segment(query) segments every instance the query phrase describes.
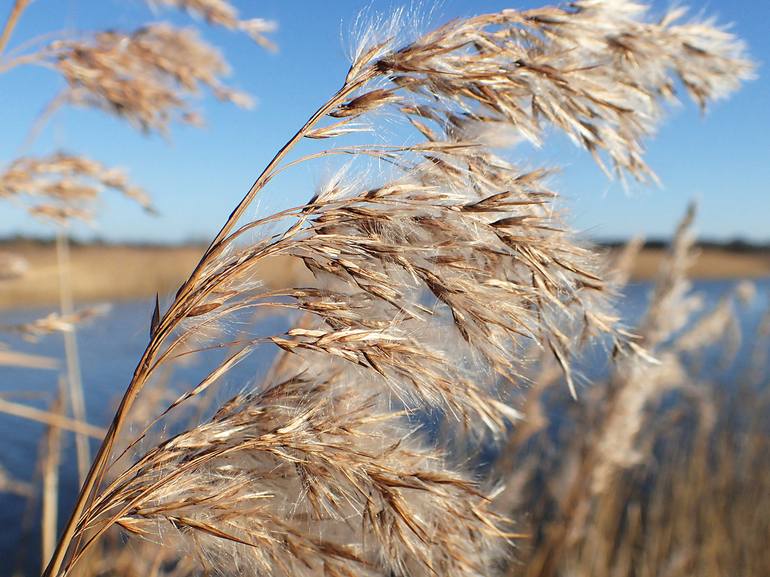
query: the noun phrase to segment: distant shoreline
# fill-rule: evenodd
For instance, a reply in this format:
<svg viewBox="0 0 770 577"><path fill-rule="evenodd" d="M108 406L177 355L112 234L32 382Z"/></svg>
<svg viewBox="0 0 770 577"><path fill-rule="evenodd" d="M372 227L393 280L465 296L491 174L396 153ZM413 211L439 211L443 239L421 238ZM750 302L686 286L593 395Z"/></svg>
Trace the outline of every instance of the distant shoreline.
<svg viewBox="0 0 770 577"><path fill-rule="evenodd" d="M203 245L177 245L81 244L76 242L71 248L72 270L71 274L74 297L77 302L121 301L152 297L157 293L171 296L190 273L205 249ZM0 310L54 305L58 303L58 277L55 248L51 242L24 239L0 241L0 255L15 255L27 263L27 272L20 278L0 280ZM770 276L770 247L731 243L723 245L700 243L700 255L689 272L693 279L756 278ZM304 283L313 281L301 261L287 257L267 260L259 271L266 285L273 287L285 286L298 280ZM641 281L653 278L665 253L665 244L656 241L647 244L637 259L632 274L632 280ZM606 243L608 250L615 250L621 243Z"/></svg>
<svg viewBox="0 0 770 577"><path fill-rule="evenodd" d="M185 246L74 244L71 248L71 285L75 302L123 301L154 297L157 292L162 297L172 295L189 275L205 250L204 246L189 245ZM55 245L48 243L23 241L12 243L0 243L0 255L14 255L26 262L26 272L18 278L0 279L0 310L51 306L59 303L59 279ZM267 286L274 287L288 283L306 274L302 263L293 259L277 257L264 263L258 272Z"/></svg>
<svg viewBox="0 0 770 577"><path fill-rule="evenodd" d="M702 245L697 248L698 255L688 272L688 276L693 279L722 279L761 278L770 276L770 249L745 251L715 246ZM644 247L636 259L631 274L631 280L636 281L651 280L656 276L661 262L668 250L664 247Z"/></svg>

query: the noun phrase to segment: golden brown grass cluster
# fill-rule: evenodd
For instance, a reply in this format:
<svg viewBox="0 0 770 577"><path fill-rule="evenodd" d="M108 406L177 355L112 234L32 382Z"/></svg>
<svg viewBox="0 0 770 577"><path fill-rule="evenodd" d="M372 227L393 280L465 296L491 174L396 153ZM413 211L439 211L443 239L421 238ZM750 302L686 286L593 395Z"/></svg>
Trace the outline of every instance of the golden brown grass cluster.
<svg viewBox="0 0 770 577"><path fill-rule="evenodd" d="M144 130L166 130L173 114L181 114L182 121L199 124L202 120L185 105L186 96L195 93L202 84L212 90L217 97L246 107L251 106L251 99L246 95L226 87L218 78L230 70L219 53L202 41L194 29L177 29L165 24L152 24L130 33L102 32L83 40L68 40L56 42L40 55L44 62L49 62L64 76L69 88L61 97L65 102L104 109L123 117Z"/></svg>
<svg viewBox="0 0 770 577"><path fill-rule="evenodd" d="M124 119L145 132L166 132L172 120L198 124L201 118L192 107L192 100L204 86L220 99L247 106L249 97L224 85L221 78L229 72L227 63L215 48L201 39L196 30L157 23L132 31L109 30L72 37L57 32L26 39L15 46L10 43L13 33L31 3L27 0L15 0L0 33L0 74L21 66L33 66L60 74L66 88L50 102L20 147L26 151L52 116L65 104L98 108ZM0 168L0 198L55 226L57 231L55 279L42 277L50 285L41 289L43 293L57 287L60 312L27 324L2 327L34 339L55 331L63 335L67 372L61 376L57 397L46 410L6 398L0 399L0 412L47 424L41 443L38 472L42 489L41 510L42 558L43 566L50 560L57 536L57 517L63 429L75 432L77 461L81 483L86 476L91 458L87 436L103 437L104 432L87 424L75 326L92 316L91 311L74 309L68 233L75 220L91 221L103 191L112 190L129 197L151 212L150 197L129 182L124 173L77 154L59 152L43 156L21 156ZM227 1L213 2L177 2L172 4L197 12L207 9L217 9L205 15L209 23L243 31L265 47L272 47L265 36L274 26L260 19L241 20ZM18 353L0 345L0 364L41 370L59 369L58 360L39 355ZM0 258L0 279L9 285L29 271L29 261L12 254ZM0 487L18 492L21 485L4 475ZM20 532L26 532L30 515L19 521ZM37 492L31 492L28 511L34 510Z"/></svg>
<svg viewBox="0 0 770 577"><path fill-rule="evenodd" d="M690 289L685 273L692 254L689 233L692 211L681 225L637 329L656 359L654 364L630 358L615 364L607 378L593 382L582 404L566 404L558 399L558 381L542 370L524 404L529 423L516 428L496 465L497 475L510 483L498 499L498 509L511 511L530 539L520 542L506 571L509 576L698 576L761 575L770 560L764 541L770 525L770 434L765 417L768 410L767 352L770 348L768 321L760 322L752 339L742 346L741 312L755 298L752 285L738 284L711 307L704 307L702 295Z"/></svg>
<svg viewBox="0 0 770 577"><path fill-rule="evenodd" d="M683 21L684 10L674 9L655 22L647 18L645 5L625 0L580 0L565 7L502 12L457 20L409 40L393 24L364 32L340 89L319 107L266 166L169 303L157 303L149 323L149 338L44 575L139 575L238 574L284 576L482 576L509 571L509 544L524 536L538 545L524 566L531 575L557 575L561 566L594 547L586 528L602 528L603 497L618 488L623 475L647 462L641 448L648 407L669 390L690 396L682 357L696 353L731 326L731 299L680 338L695 307L684 272L690 259L689 217L681 226L645 317L633 331L623 327L610 304L638 245L631 245L612 268L564 226L557 194L547 187L547 169L520 169L500 147L524 139L538 144L548 128L562 130L610 173L644 180L654 176L642 159L644 138L652 134L679 86L701 107L734 91L753 71L738 39L709 23ZM162 129L199 84L230 100L234 95L220 83L223 62L189 33L155 26L132 33L101 33L85 40L56 42L33 57L51 63L68 81L68 99L111 110L150 130ZM545 392L557 383L577 395L575 356L597 340L617 359L600 402L587 404L586 435L559 446L569 464L549 470L546 479L566 488L557 510L567 521L552 525L543 515L543 538L519 534L510 516L534 502L523 488L539 481L540 462L517 458L552 425L535 391L526 423L514 402L523 383ZM289 170L328 161L336 170L302 205L257 215L256 199ZM261 35L265 24L244 24L227 1L163 1L221 25ZM269 288L258 275L266 260L279 258L300 260L315 278L312 284ZM55 488L62 406L59 400L44 414L50 426L42 461L44 482ZM505 447L505 455L490 473L474 467L470 456L489 446ZM197 375L179 391L169 384L175 366L193 357L200 359ZM139 543L129 557L114 534L118 531ZM27 326L28 333L71 319L64 315ZM631 546L616 567L637 568ZM47 502L45 524L56 526L52 503Z"/></svg>
<svg viewBox="0 0 770 577"><path fill-rule="evenodd" d="M152 316L149 342L102 445L46 575L71 573L116 524L129 533L186 546L200 570L278 575L484 575L492 571L504 540L513 536L505 522L488 509L496 489L482 485L456 457L458 447L501 438L520 415L505 401L543 351L554 357L573 393L571 354L594 336L604 335L632 369L650 361L604 303L610 291L599 256L580 245L561 223L543 170L523 171L493 152L502 134L538 141L547 123L560 129L616 171L644 179L652 173L641 159L642 139L652 132L661 114L661 100L673 97L676 78L699 105L726 95L752 72L741 45L729 34L705 23L679 23L679 10L654 23L644 20L645 8L631 2L585 1L566 8L508 11L453 22L408 42L374 29L364 36L341 88L308 119L263 171L171 302ZM295 165L336 157L351 159L303 205L255 219L248 218L254 199L270 182ZM167 407L142 418L138 436L128 435L128 426L163 372L178 359L220 350L219 360ZM253 272L263 259L279 255L300 258L316 278L316 286L266 290ZM273 367L224 404L207 400L232 372L266 346L276 355ZM367 142L361 131L374 130L383 117L402 126L396 142ZM265 333L254 320L265 314L290 314L290 329ZM441 442L419 432L421 415L437 415ZM306 140L322 140L322 149L289 160L289 152ZM658 324L640 336L648 349L655 347ZM676 299L681 284L674 281L657 300Z"/></svg>
<svg viewBox="0 0 770 577"><path fill-rule="evenodd" d="M149 196L142 190L130 184L124 172L106 167L95 161L63 153L57 153L47 157L23 157L16 160L0 175L0 199L22 206L33 216L46 218L58 223L64 223L72 219L91 220L93 216L93 206L105 190L113 190L135 201L147 211L153 211Z"/></svg>
<svg viewBox="0 0 770 577"><path fill-rule="evenodd" d="M179 28L163 22L150 24L133 31L104 31L73 38L58 38L59 34L47 35L24 42L14 50L3 52L19 19L30 3L26 0L16 0L0 37L0 74L21 66L35 66L58 73L67 85L50 103L31 130L25 145L29 145L38 135L53 113L66 104L99 109L124 119L142 131L167 133L171 123L177 121L200 125L203 119L190 102L205 86L219 99L245 107L251 107L251 97L225 85L222 79L230 70L226 61L216 48L203 40L195 28ZM93 218L93 202L105 188L115 190L138 202L145 209L152 209L147 193L130 184L123 170L106 167L94 160L75 154L58 152L42 157L21 157L9 163L0 175L0 200L8 200L24 207L34 216L64 224L73 219L89 220ZM274 24L260 19L240 20L229 2L220 0L215 2L163 2L203 15L210 23L244 31L264 46L273 46L264 35L274 29Z"/></svg>
<svg viewBox="0 0 770 577"><path fill-rule="evenodd" d="M241 19L237 9L228 0L150 0L150 4L160 6L168 6L183 10L203 18L206 22L233 30L241 31L247 34L259 45L273 51L277 49L276 45L266 35L276 30L277 26L275 22L259 18Z"/></svg>

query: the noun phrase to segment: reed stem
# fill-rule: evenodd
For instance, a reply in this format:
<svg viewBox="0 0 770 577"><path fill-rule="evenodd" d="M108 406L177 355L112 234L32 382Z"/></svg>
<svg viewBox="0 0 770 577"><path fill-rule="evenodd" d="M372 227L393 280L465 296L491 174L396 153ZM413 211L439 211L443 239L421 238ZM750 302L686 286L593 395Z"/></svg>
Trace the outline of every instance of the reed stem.
<svg viewBox="0 0 770 577"><path fill-rule="evenodd" d="M0 37L0 55L3 52L22 13L31 0L16 0L16 1L7 20Z"/></svg>
<svg viewBox="0 0 770 577"><path fill-rule="evenodd" d="M73 418L80 422L86 422L86 415L77 339L75 325L70 330L63 333L67 373L68 394ZM59 286L60 310L63 317L71 316L74 312L74 308L70 274L71 266L69 242L64 229L60 228L57 234L57 263L59 275ZM87 475L91 458L88 438L80 432L76 432L76 447L79 481L81 486Z"/></svg>
<svg viewBox="0 0 770 577"><path fill-rule="evenodd" d="M61 429L53 423L49 425L45 436L44 457L42 465L42 501L41 524L41 567L45 566L52 555L56 542L58 518L59 470L61 455ZM60 380L58 396L51 405L50 413L61 416L66 406L66 384Z"/></svg>
<svg viewBox="0 0 770 577"><path fill-rule="evenodd" d="M65 528L43 577L58 577L61 573L63 565L71 544L77 533L77 526L81 515L89 505L95 489L100 482L113 445L135 399L144 385L152 359L158 351L169 329L169 324L176 318L187 289L193 285L211 255L219 252L222 248L222 243L254 197L269 181L274 170L288 153L327 113L344 100L368 78L357 83L345 84L329 101L319 108L278 152L268 164L212 242L188 281L181 287L174 304L163 316L146 350L137 366L133 377L122 399L112 423L81 486L81 491Z"/></svg>
<svg viewBox="0 0 770 577"><path fill-rule="evenodd" d="M58 415L49 411L44 410L0 398L0 412L29 420L35 421L49 425L55 425L60 428L97 439L102 439L105 434L105 430L87 423L74 420L62 415Z"/></svg>

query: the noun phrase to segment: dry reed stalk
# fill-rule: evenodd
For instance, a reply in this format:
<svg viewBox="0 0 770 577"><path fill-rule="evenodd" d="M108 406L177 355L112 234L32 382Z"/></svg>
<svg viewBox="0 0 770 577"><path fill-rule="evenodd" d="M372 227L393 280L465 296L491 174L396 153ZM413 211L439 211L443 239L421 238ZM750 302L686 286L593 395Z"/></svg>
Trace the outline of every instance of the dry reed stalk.
<svg viewBox="0 0 770 577"><path fill-rule="evenodd" d="M78 421L20 403L14 402L0 397L0 412L26 419L35 421L53 426L76 433L86 435L92 438L99 440L104 438L105 430L101 428L82 422Z"/></svg>
<svg viewBox="0 0 770 577"><path fill-rule="evenodd" d="M740 385L752 400L731 401L715 387L714 364L704 365L697 360L713 356L715 348L721 348L719 366L723 371L741 341L734 341L736 304L752 289L738 286L698 319L686 275L687 263L691 261L691 208L677 232L638 332L646 339L659 363L652 367L631 356L620 360L607 383L596 383L587 403L567 407L561 416L558 407L546 407L549 413L560 415L561 425L546 420L546 428L564 429L563 435L537 432L537 439L515 432L497 475L505 478L512 470L516 486L528 489L517 495L503 494L502 507L532 515L534 542L522 561L509 567L509 574L536 577L566 575L598 577L624 575L705 575L752 574L746 567L761 566L766 554L753 550L750 557L734 554L744 547L754 547L756 528L745 530L732 526L734 517L723 499L756 503L759 511L768 510L767 500L759 496L766 484L761 462L751 455L755 446L766 445L767 435L753 421L767 404L751 391L752 385ZM724 439L742 438L748 429L751 449L721 454ZM755 527L761 525L763 512L742 514ZM664 394L677 390L677 402L659 406ZM712 548L723 558L710 557ZM661 458L661 446L668 452Z"/></svg>
<svg viewBox="0 0 770 577"><path fill-rule="evenodd" d="M58 531L58 521L59 469L61 458L61 429L54 424L49 424L44 435L44 449L42 459L42 469L41 473L42 481L41 532L41 567L45 567L51 558L56 542ZM65 401L66 395L66 384L60 380L59 387L59 393L49 408L49 413L64 418L66 407Z"/></svg>
<svg viewBox="0 0 770 577"><path fill-rule="evenodd" d="M563 561L563 554L588 531L592 506L597 498L608 494L609 488L620 473L643 460L643 456L635 444L645 422L645 408L665 391L686 381L683 368L675 354L657 347L685 324L700 302L688 294L687 266L692 260L693 237L690 230L695 214L695 206L691 205L679 226L671 245L669 257L663 264L652 294L648 310L637 331L648 351L657 357L653 360L648 356L632 355L617 362L607 387L593 397L601 395L602 401L597 413L585 421L592 424L583 433L588 439L570 450L576 461L568 465L559 502L560 522L546 528L546 536L529 559L525 571L527 575L545 577L557 575ZM603 547L605 542L600 540L595 547ZM629 252L634 251L633 242ZM511 574L517 571L512 566Z"/></svg>
<svg viewBox="0 0 770 577"><path fill-rule="evenodd" d="M66 90L53 100L51 106L70 104L101 109L123 118L144 131L166 132L170 121L179 120L191 124L201 124L201 117L190 108L189 99L205 86L219 99L244 107L251 107L251 99L245 94L227 87L220 79L229 73L229 67L220 53L212 46L204 42L194 28L176 28L164 23L149 25L130 33L114 31L100 32L82 39L57 40L36 51L18 56L0 65L0 73L20 65L37 65L52 69L61 74L67 84Z"/></svg>
<svg viewBox="0 0 770 577"><path fill-rule="evenodd" d="M640 462L643 457L635 448L637 438L645 424L645 409L666 392L676 389L687 389L687 394L698 394L687 382L687 372L697 373L696 359L703 356L712 345L721 344L720 363L725 368L731 364L741 345L741 330L737 319L736 302L741 301L741 287L727 293L712 309L697 317L703 306L701 295L692 291L687 275L688 268L695 258L691 228L696 209L692 204L678 227L650 298L649 307L636 332L655 360L654 364L637 359L624 359L616 365L614 378L618 383L611 388L603 418L605 430L596 438L596 449L601 453L594 471L593 490L596 494L606 492L609 477Z"/></svg>
<svg viewBox="0 0 770 577"><path fill-rule="evenodd" d="M689 382L694 382L706 401L703 405L689 406L689 400L681 400L676 407L651 415L642 434L645 442L655 446L654 456L611 479L607 491L593 499L585 515L584 528L548 554L552 564L545 572L537 561L544 559L543 541L539 541L510 570L509 574L519 576L571 575L577 577L612 577L631 575L642 577L686 577L692 575L719 577L726 575L761 575L768 561L768 552L764 544L770 510L768 464L768 433L762 417L767 410L767 399L735 382L742 394L722 394L697 375L689 375ZM571 521L560 512L533 517L541 539L548 542L555 527ZM557 448L562 455L576 451L576 443L568 443ZM716 423L703 422L702 417L710 410L717 416ZM580 426L579 433L590 435L590 429ZM565 471L548 471L551 479ZM688 412L696 419L684 418Z"/></svg>
<svg viewBox="0 0 770 577"><path fill-rule="evenodd" d="M61 224L57 236L57 266L59 273L60 319L77 320L72 299L70 279L69 246L61 226L74 217L88 219L92 215L90 206L106 188L115 190L136 201L147 210L152 210L149 198L143 191L129 184L122 171L107 168L96 162L80 157L59 153L43 158L21 158L12 163L0 176L0 196L27 205L30 213L51 219ZM73 417L76 422L86 422L85 406L74 325L70 323L67 330L63 331L69 395ZM81 483L86 478L90 462L90 452L87 436L76 430L78 469ZM38 332L47 328L39 323L35 328Z"/></svg>
<svg viewBox="0 0 770 577"><path fill-rule="evenodd" d="M221 99L245 106L250 104L248 97L225 86L219 78L228 72L226 63L216 50L200 40L194 31L158 24L127 34L107 32L78 40L58 40L34 52L18 53L39 46L41 42L28 42L0 63L2 72L21 64L38 64L58 70L68 83L68 89L51 103L43 121L62 104L68 103L100 107L126 117L146 130L164 130L172 116L179 112L185 121L198 123L199 119L188 106L187 99L204 84ZM137 201L147 210L152 210L148 197L141 190L130 185L122 172L110 169L83 157L58 153L45 158L21 158L10 164L0 176L0 197L22 205L32 214L63 225L74 219L89 220L92 216L92 204L105 189L113 189ZM0 399L0 410L19 416L48 423L51 432L60 427L71 429L76 436L79 471L82 479L86 475L89 461L87 434L102 438L103 432L86 424L73 324L87 315L74 312L67 280L68 245L60 231L57 246L61 276L61 313L58 318L49 317L24 328L38 335L55 330L64 332L73 419ZM257 19L220 22L220 24L246 32L264 47L275 48L264 35L274 28L270 23ZM55 518L52 509L56 491L47 486L44 497L44 555L52 548L55 535ZM53 369L54 363L44 358L0 350L0 363ZM20 0L15 3L0 38L0 54L5 48L12 31L28 2ZM18 262L4 260L0 272L2 276L19 274ZM55 465L47 458L43 481L49 484L55 481ZM215 13L208 19L217 20Z"/></svg>
<svg viewBox="0 0 770 577"><path fill-rule="evenodd" d="M31 482L35 488L26 496L24 512L18 523L19 546L15 552L14 569L10 574L16 577L22 577L26 572L24 568L28 549L36 540L34 536L36 518L40 520L40 527L43 527L42 516L42 507L39 514L37 509L43 496L42 477L45 464L48 440L45 434L39 439L35 469L36 478ZM46 429L49 434L54 427L49 424ZM60 378L59 384L61 392L62 382ZM56 402L55 398L51 405ZM44 559L43 563L48 562Z"/></svg>
<svg viewBox="0 0 770 577"><path fill-rule="evenodd" d="M665 391L686 381L682 364L676 355L676 350L662 349L661 345L683 328L703 304L697 295L691 294L687 271L694 258L694 237L691 230L695 215L695 205L691 204L676 231L669 249L669 256L663 263L652 293L649 307L636 332L649 352L656 359L628 358L617 364L613 377L619 384L611 388L603 420L603 429L595 440L595 458L591 465L591 488L595 495L606 491L610 477L618 471L639 462L642 457L634 448L636 438L644 423L644 411L647 405Z"/></svg>
<svg viewBox="0 0 770 577"><path fill-rule="evenodd" d="M66 379L69 405L73 419L80 422L87 422L76 332L73 324L71 330L62 332L65 347ZM57 232L56 247L59 282L60 310L62 317L72 317L74 313L74 306L70 276L71 266L69 247L69 242L64 229L61 226ZM89 442L87 436L78 432L75 436L78 471L80 485L84 482L91 462Z"/></svg>
<svg viewBox="0 0 770 577"><path fill-rule="evenodd" d="M57 359L40 355L36 355L1 349L0 350L0 366L13 366L29 368L50 370L57 369L59 366Z"/></svg>
<svg viewBox="0 0 770 577"><path fill-rule="evenodd" d="M2 33L0 36L0 55L3 52L22 13L29 3L30 0L15 0L12 8L3 28Z"/></svg>
<svg viewBox="0 0 770 577"><path fill-rule="evenodd" d="M580 246L560 222L542 170L523 171L492 153L502 131L537 141L548 121L597 156L604 152L617 170L642 179L652 174L641 159L641 139L650 134L661 114L660 98L672 96L675 76L700 105L731 92L753 70L736 38L707 24L678 24L678 9L656 24L643 21L644 7L630 2L585 0L567 7L497 13L455 21L402 45L389 30L364 35L341 89L320 107L276 155L226 222L164 313L157 307L151 323L150 339L97 456L46 574L55 577L68 574L114 525L144 537L161 530L164 540L187 545L205 572L222 567L275 575L479 575L487 572L508 533L471 477L415 431L415 413L436 410L455 423L455 435L500 435L518 414L505 403L505 390L520 381L532 343L555 356L571 387L570 355L574 343L607 333L620 351L625 343L604 297L609 293L598 255ZM271 345L292 354L282 381L258 382L220 407L211 420L192 424L172 438L159 437L157 424L212 389L257 348ZM337 174L304 205L255 220L244 219L258 193L281 172L301 163L340 156L391 167L367 179L359 165ZM134 405L160 368L193 352L222 351L225 357L147 426L120 454L114 453ZM262 259L278 254L301 258L316 277L318 286L267 290L250 273ZM257 309L310 314L312 325L229 340L215 327L243 320ZM385 113L414 131L407 143L351 145L338 137L357 133ZM325 141L323 150L289 162L286 155L304 139Z"/></svg>

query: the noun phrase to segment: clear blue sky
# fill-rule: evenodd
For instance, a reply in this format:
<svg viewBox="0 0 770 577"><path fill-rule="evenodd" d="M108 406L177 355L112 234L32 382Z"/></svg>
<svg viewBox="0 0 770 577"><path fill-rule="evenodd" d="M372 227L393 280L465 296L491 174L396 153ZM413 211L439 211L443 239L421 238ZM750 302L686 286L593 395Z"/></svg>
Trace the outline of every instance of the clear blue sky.
<svg viewBox="0 0 770 577"><path fill-rule="evenodd" d="M243 17L258 16L279 21L279 30L273 37L280 47L278 54L267 53L241 35L205 27L204 36L221 47L235 69L230 83L255 95L259 105L248 112L204 98L201 102L209 124L203 130L176 126L169 140L141 136L125 124L95 111L67 110L56 116L31 150L43 153L59 148L85 153L104 163L128 168L134 181L151 192L162 215L152 219L124 200L112 198L102 207L97 227L78 229L81 236L97 235L114 240L175 241L210 238L271 156L299 125L339 85L348 67L345 49L349 28L360 10L370 5L384 13L404 2L343 0L326 1L238 0ZM770 2L751 0L692 0L693 11L715 15L748 42L753 57L759 62L759 77L728 101L717 103L704 119L691 104L671 110L668 121L648 147L648 162L662 179L663 188L634 186L627 192L619 183L610 183L584 152L563 141L550 142L534 157L522 148L522 164L564 167L552 185L568 197L572 224L592 238L617 238L639 233L649 236L668 236L690 198L700 199L699 235L712 238L770 241L770 81L766 70L770 54ZM131 28L154 17L141 0L35 0L21 21L10 46L34 35L61 29L89 30L107 27ZM0 164L12 160L31 123L61 82L52 74L39 69L19 70L0 76ZM540 1L444 0L431 10L433 25L451 18L510 7L523 8L544 4ZM5 204L0 207L0 237L17 232L43 234L48 230ZM270 193L299 199L316 176L305 175ZM13 0L0 0L0 16L5 17ZM662 11L670 3L654 1L655 10ZM176 23L190 22L185 16L172 15ZM425 0L422 5L426 12L435 3Z"/></svg>

